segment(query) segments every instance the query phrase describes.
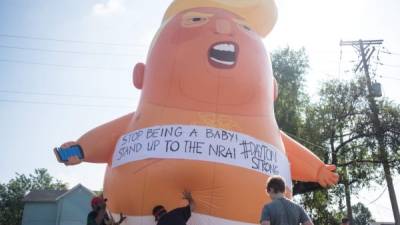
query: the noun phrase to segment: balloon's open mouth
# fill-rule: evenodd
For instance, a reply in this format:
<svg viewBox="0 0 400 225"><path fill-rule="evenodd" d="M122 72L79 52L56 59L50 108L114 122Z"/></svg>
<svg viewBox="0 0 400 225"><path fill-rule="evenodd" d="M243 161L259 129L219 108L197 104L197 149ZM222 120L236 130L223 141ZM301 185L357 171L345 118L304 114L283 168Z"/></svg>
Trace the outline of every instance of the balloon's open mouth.
<svg viewBox="0 0 400 225"><path fill-rule="evenodd" d="M234 67L236 63L238 52L239 49L237 44L232 42L220 42L211 46L208 52L208 60L210 64L217 68L225 69L229 69Z"/></svg>

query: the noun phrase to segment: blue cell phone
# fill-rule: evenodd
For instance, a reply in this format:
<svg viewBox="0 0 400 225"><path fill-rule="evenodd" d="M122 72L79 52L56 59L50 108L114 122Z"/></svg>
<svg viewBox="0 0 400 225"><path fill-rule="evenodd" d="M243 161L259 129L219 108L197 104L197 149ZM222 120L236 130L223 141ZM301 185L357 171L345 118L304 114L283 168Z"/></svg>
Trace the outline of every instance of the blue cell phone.
<svg viewBox="0 0 400 225"><path fill-rule="evenodd" d="M60 161L67 162L70 157L77 156L80 160L84 159L84 154L82 148L79 146L81 145L74 145L68 148L60 148L62 147L56 148L57 155L60 160Z"/></svg>

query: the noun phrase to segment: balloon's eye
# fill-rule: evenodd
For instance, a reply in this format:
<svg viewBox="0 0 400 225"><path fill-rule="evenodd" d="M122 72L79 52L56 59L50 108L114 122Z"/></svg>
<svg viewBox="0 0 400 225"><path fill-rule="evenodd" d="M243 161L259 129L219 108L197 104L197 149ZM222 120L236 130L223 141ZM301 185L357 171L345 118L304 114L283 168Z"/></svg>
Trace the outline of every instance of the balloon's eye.
<svg viewBox="0 0 400 225"><path fill-rule="evenodd" d="M242 25L244 29L249 30L247 31L251 31L251 28L250 27L246 25Z"/></svg>
<svg viewBox="0 0 400 225"><path fill-rule="evenodd" d="M209 20L208 17L196 16L192 16L194 17L188 17L183 19L182 22L182 26L187 27L198 27L208 23Z"/></svg>
<svg viewBox="0 0 400 225"><path fill-rule="evenodd" d="M199 17L196 17L192 18L193 23L194 22L198 22L202 20L203 19Z"/></svg>

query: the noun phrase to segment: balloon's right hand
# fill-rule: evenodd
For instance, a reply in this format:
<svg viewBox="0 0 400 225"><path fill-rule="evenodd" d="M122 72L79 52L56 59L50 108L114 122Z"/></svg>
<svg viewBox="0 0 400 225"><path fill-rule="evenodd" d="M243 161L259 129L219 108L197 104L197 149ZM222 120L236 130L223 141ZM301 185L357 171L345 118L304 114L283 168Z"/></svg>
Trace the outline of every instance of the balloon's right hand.
<svg viewBox="0 0 400 225"><path fill-rule="evenodd" d="M67 159L67 161L65 161L61 160L58 151L57 153L57 148L54 148L53 150L55 154L58 161L58 162L63 163L67 166L80 164L82 161L79 157L75 156L72 156ZM62 148L68 148L75 145L79 145L78 143L73 141L70 141L65 143L60 146Z"/></svg>

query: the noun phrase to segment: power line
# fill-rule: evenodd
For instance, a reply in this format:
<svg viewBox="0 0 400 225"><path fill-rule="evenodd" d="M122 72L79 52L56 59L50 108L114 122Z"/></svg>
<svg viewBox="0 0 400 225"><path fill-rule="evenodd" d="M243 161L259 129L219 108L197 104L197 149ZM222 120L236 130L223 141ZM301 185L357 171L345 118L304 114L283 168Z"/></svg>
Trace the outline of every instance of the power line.
<svg viewBox="0 0 400 225"><path fill-rule="evenodd" d="M387 185L382 192L378 197L367 204L368 205L372 204L382 197L385 192L386 192L387 188Z"/></svg>
<svg viewBox="0 0 400 225"><path fill-rule="evenodd" d="M332 74L329 72L316 69L312 68L309 69L309 70L314 72L317 73L323 74L324 76L333 77L337 77L337 75Z"/></svg>
<svg viewBox="0 0 400 225"><path fill-rule="evenodd" d="M0 34L0 37L14 38L19 39L26 39L33 40L50 41L58 42L71 43L90 44L102 45L117 46L121 46L140 47L146 47L143 45L138 45L123 43L118 43L102 42L88 41L80 40L64 39L60 39L44 37L28 36L20 35Z"/></svg>
<svg viewBox="0 0 400 225"><path fill-rule="evenodd" d="M338 72L339 78L340 80L341 74L341 70L342 62L343 50L341 45L339 57Z"/></svg>
<svg viewBox="0 0 400 225"><path fill-rule="evenodd" d="M326 148L324 148L324 147L313 143L305 139L299 137L291 133L289 133L285 131L283 132L286 134L287 134L293 138L296 139L300 140L311 145L319 148L323 150L326 150Z"/></svg>
<svg viewBox="0 0 400 225"><path fill-rule="evenodd" d="M16 100L4 99L0 99L0 102L13 103L33 104L42 105L47 105L66 106L85 107L105 108L133 108L129 106L113 105L96 105L78 104L63 103L51 102L34 101Z"/></svg>
<svg viewBox="0 0 400 225"><path fill-rule="evenodd" d="M132 98L125 97L109 96L100 96L82 95L63 94L55 93L50 93L32 92L13 91L11 90L0 90L0 93L18 94L25 95L31 95L46 96L50 96L69 97L87 98L104 99L113 99L128 100L132 100Z"/></svg>
<svg viewBox="0 0 400 225"><path fill-rule="evenodd" d="M382 51L383 53L391 55L396 55L400 56L400 53L393 52L388 49L384 46L383 45L383 50L385 51Z"/></svg>
<svg viewBox="0 0 400 225"><path fill-rule="evenodd" d="M400 54L399 53L395 53L386 51L382 51L382 53L389 55L400 56Z"/></svg>
<svg viewBox="0 0 400 225"><path fill-rule="evenodd" d="M375 202L371 204L376 205L382 208L383 208L388 211L391 211L391 209L387 207L382 205ZM370 200L362 196L356 195L356 196L359 200L360 198L364 200L365 201L370 201Z"/></svg>
<svg viewBox="0 0 400 225"><path fill-rule="evenodd" d="M138 56L140 55L128 54L115 53L103 52L89 52L77 51L63 50L45 49L37 48L33 48L14 46L0 45L0 48L16 49L20 50L37 51L42 52L61 53L71 54L86 55L98 55L117 56Z"/></svg>
<svg viewBox="0 0 400 225"><path fill-rule="evenodd" d="M400 68L400 65L390 65L390 64L378 63L381 65L391 67Z"/></svg>
<svg viewBox="0 0 400 225"><path fill-rule="evenodd" d="M389 76L379 76L383 79L387 79L398 80L400 81L400 78L393 77Z"/></svg>
<svg viewBox="0 0 400 225"><path fill-rule="evenodd" d="M82 66L71 65L59 64L54 64L35 62L28 61L18 60L0 59L0 62L7 63L27 64L32 65L48 66L55 67L69 68L76 69L84 69L95 70L114 71L124 71L129 70L128 68L124 68L108 67L110 68L104 67L100 67Z"/></svg>

